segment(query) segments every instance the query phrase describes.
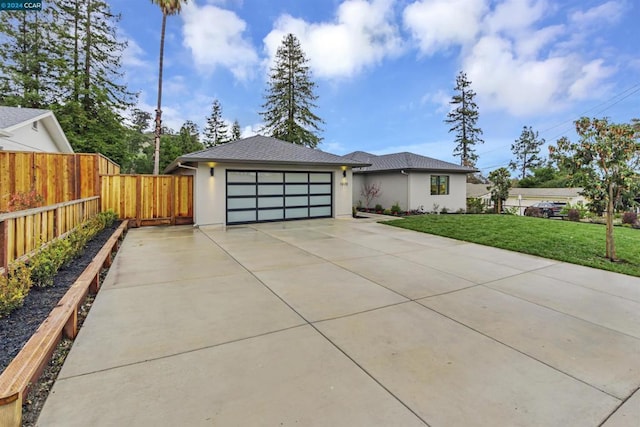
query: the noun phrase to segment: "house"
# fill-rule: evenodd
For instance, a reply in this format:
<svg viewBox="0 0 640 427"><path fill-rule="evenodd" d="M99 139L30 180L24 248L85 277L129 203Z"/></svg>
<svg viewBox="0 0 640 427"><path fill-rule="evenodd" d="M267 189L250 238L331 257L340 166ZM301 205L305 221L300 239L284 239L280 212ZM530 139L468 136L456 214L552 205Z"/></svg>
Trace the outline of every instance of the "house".
<svg viewBox="0 0 640 427"><path fill-rule="evenodd" d="M355 203L366 207L366 199L362 193L365 186L380 185L381 195L371 202L372 205L379 204L386 208L398 203L402 211L420 209L428 211L445 209L452 212L466 209L466 182L467 174L477 172L474 168L466 167L428 157L406 152L382 155L375 155L361 151L357 151L343 156L354 161L369 163L370 166L354 167L352 192Z"/></svg>
<svg viewBox="0 0 640 427"><path fill-rule="evenodd" d="M257 135L181 156L165 169L165 173L194 175L194 221L196 225L221 224L225 225L301 219L350 217L352 213L352 167L368 167L368 163L351 159L269 137Z"/></svg>
<svg viewBox="0 0 640 427"><path fill-rule="evenodd" d="M580 203L587 204L587 199L580 194L584 189L580 187L570 187L566 188L511 188L509 192L509 198L505 201L504 206L510 208L517 208L518 214L523 215L525 208L540 202L567 203L574 205Z"/></svg>
<svg viewBox="0 0 640 427"><path fill-rule="evenodd" d="M56 153L73 153L73 150L54 114L51 110L0 106L0 150L11 151L22 151Z"/></svg>

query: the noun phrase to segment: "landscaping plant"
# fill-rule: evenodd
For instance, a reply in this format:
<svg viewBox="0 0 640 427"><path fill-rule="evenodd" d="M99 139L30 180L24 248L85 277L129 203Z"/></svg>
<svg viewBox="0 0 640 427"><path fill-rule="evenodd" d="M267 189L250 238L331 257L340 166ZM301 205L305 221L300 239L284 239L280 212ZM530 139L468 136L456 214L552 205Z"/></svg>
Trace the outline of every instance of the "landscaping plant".
<svg viewBox="0 0 640 427"><path fill-rule="evenodd" d="M28 293L32 283L30 277L30 273L29 269L24 262L18 261L9 265L8 270L5 275L0 275L0 318L5 316L14 310L22 306L24 299Z"/></svg>

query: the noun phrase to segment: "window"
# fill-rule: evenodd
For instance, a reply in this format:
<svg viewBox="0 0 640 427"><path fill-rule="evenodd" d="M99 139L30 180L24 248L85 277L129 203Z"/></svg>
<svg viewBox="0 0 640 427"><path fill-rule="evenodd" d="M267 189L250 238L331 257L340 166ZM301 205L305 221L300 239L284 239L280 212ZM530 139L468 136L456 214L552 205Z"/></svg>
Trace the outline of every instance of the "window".
<svg viewBox="0 0 640 427"><path fill-rule="evenodd" d="M449 194L449 176L441 176L431 175L431 195L445 195Z"/></svg>

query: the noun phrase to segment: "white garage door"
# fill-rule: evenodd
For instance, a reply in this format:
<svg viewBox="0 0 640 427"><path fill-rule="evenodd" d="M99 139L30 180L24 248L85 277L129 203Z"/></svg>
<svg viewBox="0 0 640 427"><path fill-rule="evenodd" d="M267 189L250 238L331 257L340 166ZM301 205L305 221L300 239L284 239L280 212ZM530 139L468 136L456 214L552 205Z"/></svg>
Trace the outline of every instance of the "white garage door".
<svg viewBox="0 0 640 427"><path fill-rule="evenodd" d="M226 177L227 188L226 195L226 224L235 224L315 218L326 218L332 216L332 204L333 174L329 172L269 171L254 171L226 170Z"/></svg>

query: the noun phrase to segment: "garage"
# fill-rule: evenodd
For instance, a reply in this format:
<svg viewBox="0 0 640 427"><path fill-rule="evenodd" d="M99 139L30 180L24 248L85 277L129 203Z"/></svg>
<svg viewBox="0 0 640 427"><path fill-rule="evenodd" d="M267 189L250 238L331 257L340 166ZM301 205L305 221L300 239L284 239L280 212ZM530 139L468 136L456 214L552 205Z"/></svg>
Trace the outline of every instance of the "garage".
<svg viewBox="0 0 640 427"><path fill-rule="evenodd" d="M234 224L332 217L333 183L333 174L329 172L297 171L266 171L226 170L226 180L227 184L226 195L226 224Z"/></svg>
<svg viewBox="0 0 640 427"><path fill-rule="evenodd" d="M322 218L351 218L353 205L352 190L354 184L352 171L353 167L363 167L371 164L261 135L256 135L184 155L178 158L165 169L165 173L194 176L193 199L194 222L196 226L213 225L229 225Z"/></svg>

